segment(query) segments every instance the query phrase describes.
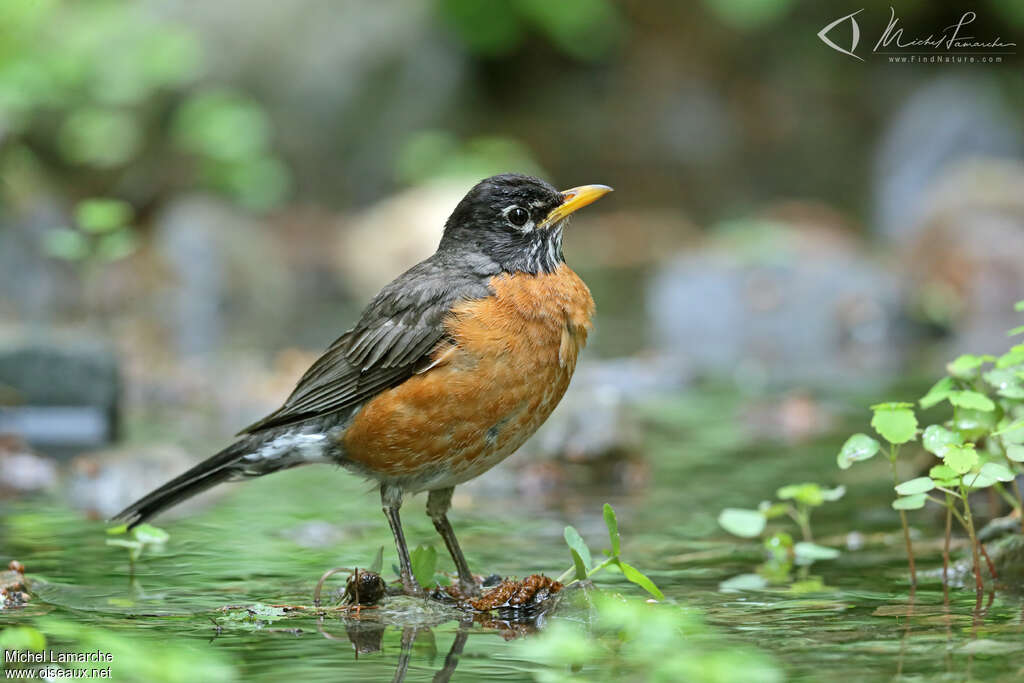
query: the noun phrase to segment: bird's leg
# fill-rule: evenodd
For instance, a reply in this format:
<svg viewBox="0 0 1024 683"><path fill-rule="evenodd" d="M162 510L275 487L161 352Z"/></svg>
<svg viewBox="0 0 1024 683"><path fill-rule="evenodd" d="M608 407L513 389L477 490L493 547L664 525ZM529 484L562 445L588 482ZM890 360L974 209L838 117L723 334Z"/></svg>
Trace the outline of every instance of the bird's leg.
<svg viewBox="0 0 1024 683"><path fill-rule="evenodd" d="M470 570L446 515L450 507L454 487L429 491L426 511L433 521L435 528L443 539L456 567L459 576L460 586L463 593L469 595L477 595L480 589Z"/></svg>
<svg viewBox="0 0 1024 683"><path fill-rule="evenodd" d="M416 582L413 576L410 557L399 517L399 511L402 501L402 490L398 487L386 484L382 484L380 489L383 511L389 522L396 544L399 559L401 580L405 593L411 595L422 595L423 591Z"/></svg>

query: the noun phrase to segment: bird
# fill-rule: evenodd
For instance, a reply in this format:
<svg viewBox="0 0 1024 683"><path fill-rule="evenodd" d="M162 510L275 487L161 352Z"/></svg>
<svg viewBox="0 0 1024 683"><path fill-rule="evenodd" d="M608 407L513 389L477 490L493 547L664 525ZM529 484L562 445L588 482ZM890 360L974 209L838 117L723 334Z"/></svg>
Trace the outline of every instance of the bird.
<svg viewBox="0 0 1024 683"><path fill-rule="evenodd" d="M423 595L414 577L399 512L405 496L427 491L427 513L452 556L462 593L478 595L479 589L447 517L455 487L482 474L516 451L545 421L564 395L590 331L595 305L587 285L563 260L562 235L571 215L613 190L597 183L560 191L540 178L510 172L481 180L469 190L447 219L437 251L389 283L371 300L356 322L313 363L280 408L239 432L234 443L134 502L113 518L132 528L160 512L222 482L253 478L302 465L320 463L337 465L378 485L382 508L394 536L403 593Z"/></svg>

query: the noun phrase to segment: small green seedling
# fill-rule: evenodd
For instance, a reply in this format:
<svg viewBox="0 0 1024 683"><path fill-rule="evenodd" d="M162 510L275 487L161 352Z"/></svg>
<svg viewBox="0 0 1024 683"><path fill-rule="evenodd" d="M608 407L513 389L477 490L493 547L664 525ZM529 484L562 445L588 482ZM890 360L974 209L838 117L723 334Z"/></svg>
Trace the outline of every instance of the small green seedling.
<svg viewBox="0 0 1024 683"><path fill-rule="evenodd" d="M768 583L783 583L788 582L794 563L802 568L802 579L806 579L806 568L818 560L834 559L839 556L839 550L814 543L811 525L811 510L828 502L838 501L845 493L845 487L826 488L814 483L787 484L777 490L778 502L763 501L757 509L726 508L722 510L718 518L719 525L731 534L743 538L753 538L764 537L763 543L768 559L757 567L757 574L741 575L724 583L723 587L727 590L749 589L753 587L762 588ZM795 542L790 534L779 530L765 536L769 521L788 516L799 527L803 541Z"/></svg>
<svg viewBox="0 0 1024 683"><path fill-rule="evenodd" d="M107 529L107 534L111 536L126 536L122 538L110 538L106 539L106 545L126 548L128 552L130 571L134 575L136 561L140 559L147 550L157 550L162 548L169 538L169 534L162 529L148 524L140 524L128 532L127 525L121 525Z"/></svg>
<svg viewBox="0 0 1024 683"><path fill-rule="evenodd" d="M603 569L613 565L619 568L627 580L642 588L658 600L664 600L664 594L648 577L631 565L620 558L621 542L616 515L612 507L606 503L603 509L604 520L608 531L611 548L603 551L607 558L595 566L589 547L574 527L570 526L565 527L564 534L574 564L556 580L563 583L573 576L572 582L587 580Z"/></svg>
<svg viewBox="0 0 1024 683"><path fill-rule="evenodd" d="M437 564L437 553L435 549L432 545L429 546L419 545L410 555L411 564L414 577L418 584L425 589L431 589L437 584L435 579Z"/></svg>

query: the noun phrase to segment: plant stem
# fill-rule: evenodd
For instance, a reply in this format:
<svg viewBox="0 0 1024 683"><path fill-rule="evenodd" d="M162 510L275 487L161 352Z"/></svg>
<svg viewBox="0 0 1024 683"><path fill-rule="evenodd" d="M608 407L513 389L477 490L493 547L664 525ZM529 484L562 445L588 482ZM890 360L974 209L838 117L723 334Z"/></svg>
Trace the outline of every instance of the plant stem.
<svg viewBox="0 0 1024 683"><path fill-rule="evenodd" d="M954 503L951 496L947 492L946 497L946 503L947 511L945 529L945 534L943 552L943 582L944 588L948 586L948 571L950 559L949 551L950 551L952 520L953 507Z"/></svg>
<svg viewBox="0 0 1024 683"><path fill-rule="evenodd" d="M981 576L980 562L978 542L976 537L971 510L966 489L961 478L960 489L964 507L964 517L968 534L971 542L973 562L976 581L976 588L980 595L984 589L984 585Z"/></svg>
<svg viewBox="0 0 1024 683"><path fill-rule="evenodd" d="M906 512L905 510L899 510L908 560L911 585L916 587L916 569ZM890 444L890 452L889 457L893 479L894 487L899 485L898 476L896 470L896 461L898 450L895 445Z"/></svg>

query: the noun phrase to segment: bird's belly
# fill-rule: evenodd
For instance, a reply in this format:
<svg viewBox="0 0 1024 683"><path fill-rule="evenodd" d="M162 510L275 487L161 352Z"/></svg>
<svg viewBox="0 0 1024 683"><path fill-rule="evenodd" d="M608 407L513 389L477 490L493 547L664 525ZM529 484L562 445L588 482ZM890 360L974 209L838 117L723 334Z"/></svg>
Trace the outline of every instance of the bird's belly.
<svg viewBox="0 0 1024 683"><path fill-rule="evenodd" d="M437 351L438 365L373 398L357 413L341 438L345 465L377 479L390 481L412 491L441 488L462 483L486 471L518 449L550 415L568 387L580 348L584 345L592 303L584 285L576 301L545 300L543 291L534 291L532 306L525 305L523 283L516 283L514 300L502 296L501 286L495 286L499 296L460 305L449 322L449 329L455 344L441 347Z"/></svg>

